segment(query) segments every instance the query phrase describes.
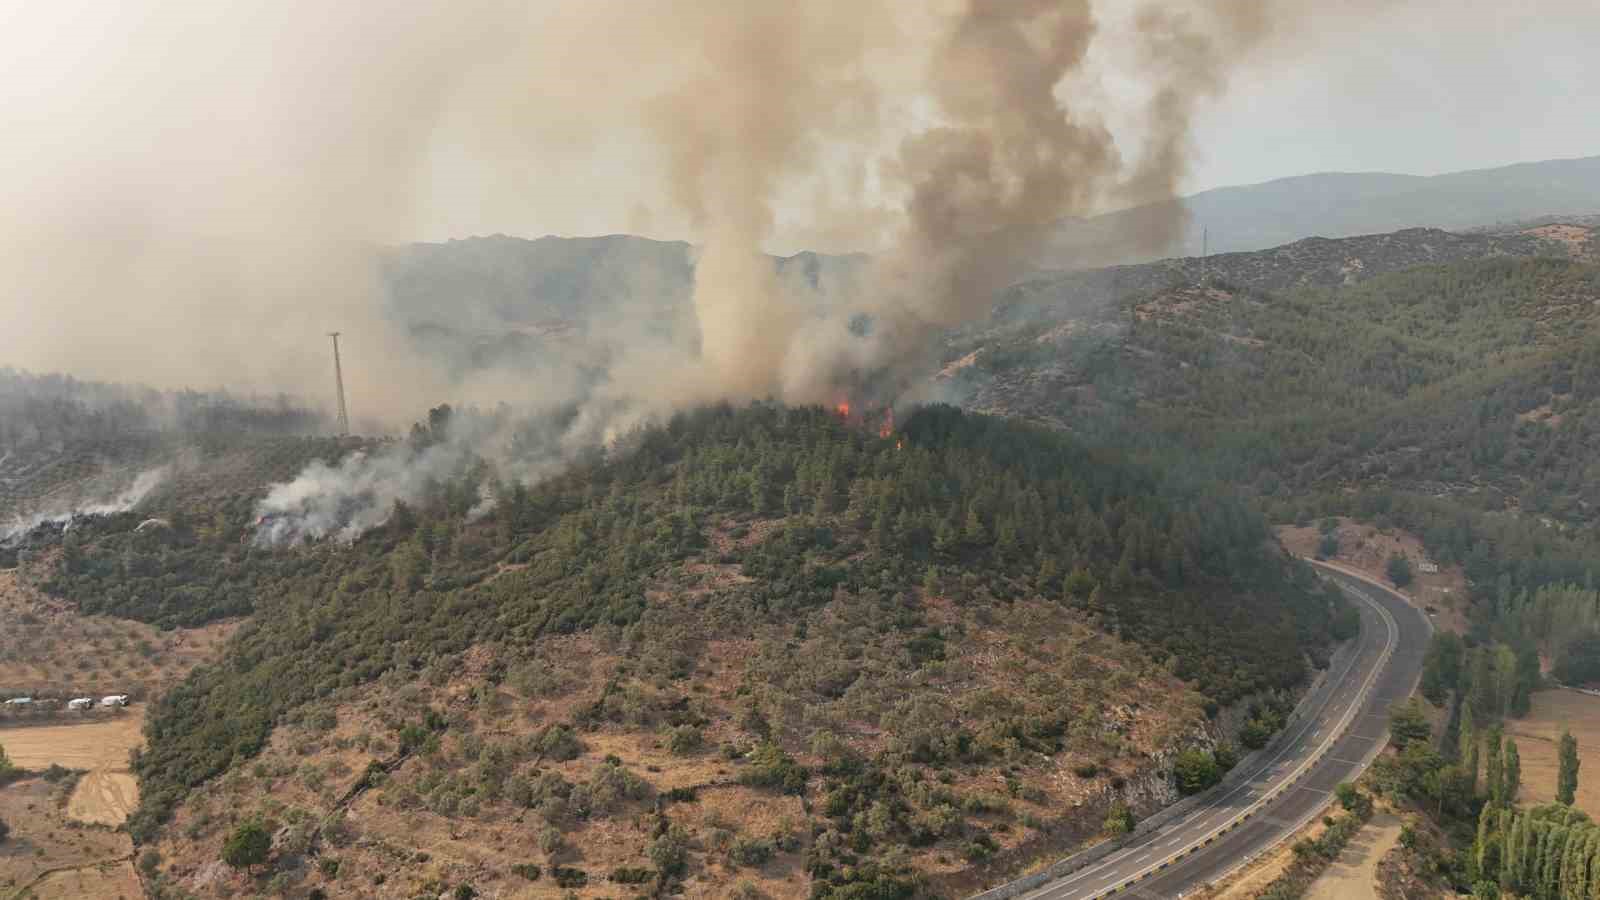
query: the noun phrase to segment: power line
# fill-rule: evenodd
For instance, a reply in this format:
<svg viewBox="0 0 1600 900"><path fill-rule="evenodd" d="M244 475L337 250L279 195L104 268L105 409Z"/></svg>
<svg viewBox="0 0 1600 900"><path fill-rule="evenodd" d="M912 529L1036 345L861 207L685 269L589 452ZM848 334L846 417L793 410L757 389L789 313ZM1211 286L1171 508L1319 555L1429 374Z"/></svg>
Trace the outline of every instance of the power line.
<svg viewBox="0 0 1600 900"><path fill-rule="evenodd" d="M335 364L338 407L339 436L345 436L349 434L349 423L342 377L342 367L340 357L338 339L341 333L336 331L328 333L332 340Z"/></svg>

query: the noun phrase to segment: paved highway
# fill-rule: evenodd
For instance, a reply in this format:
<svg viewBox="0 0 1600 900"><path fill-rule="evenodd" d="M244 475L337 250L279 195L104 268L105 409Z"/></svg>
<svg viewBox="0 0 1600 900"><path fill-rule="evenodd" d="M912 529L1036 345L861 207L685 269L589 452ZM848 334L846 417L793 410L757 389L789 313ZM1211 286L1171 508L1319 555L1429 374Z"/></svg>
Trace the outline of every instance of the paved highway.
<svg viewBox="0 0 1600 900"><path fill-rule="evenodd" d="M1386 742L1388 708L1413 692L1432 628L1425 616L1396 594L1377 585L1325 567L1323 571L1355 600L1363 618L1359 649L1340 664L1304 708L1304 717L1289 724L1287 738L1251 764L1254 773L1180 820L1147 835L1101 861L1022 895L1025 900L1087 900L1113 893L1129 897L1174 898L1223 877L1321 813L1338 783L1355 780Z"/></svg>

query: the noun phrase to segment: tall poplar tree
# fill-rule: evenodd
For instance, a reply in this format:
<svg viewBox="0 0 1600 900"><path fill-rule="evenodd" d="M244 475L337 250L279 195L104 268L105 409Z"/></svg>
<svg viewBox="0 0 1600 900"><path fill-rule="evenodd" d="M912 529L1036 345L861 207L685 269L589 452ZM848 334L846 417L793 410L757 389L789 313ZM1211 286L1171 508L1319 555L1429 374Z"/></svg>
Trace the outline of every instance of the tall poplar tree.
<svg viewBox="0 0 1600 900"><path fill-rule="evenodd" d="M1579 761L1576 740L1571 734L1569 729L1564 728L1559 740L1559 764L1556 799L1561 803L1571 806L1574 802L1578 780Z"/></svg>

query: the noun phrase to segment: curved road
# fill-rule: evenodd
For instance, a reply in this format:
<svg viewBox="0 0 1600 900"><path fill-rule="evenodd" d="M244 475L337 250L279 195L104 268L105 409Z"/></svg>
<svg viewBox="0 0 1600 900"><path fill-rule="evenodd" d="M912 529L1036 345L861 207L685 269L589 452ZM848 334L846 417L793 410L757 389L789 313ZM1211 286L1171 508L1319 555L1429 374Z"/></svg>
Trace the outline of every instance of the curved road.
<svg viewBox="0 0 1600 900"><path fill-rule="evenodd" d="M1319 569L1355 600L1362 617L1361 645L1307 702L1305 717L1291 722L1287 736L1262 759L1251 762L1257 771L1180 820L1153 832L1099 862L1018 896L1028 900L1086 900L1111 894L1151 898L1173 898L1225 876L1322 813L1338 783L1355 780L1386 743L1388 709L1409 695L1417 683L1432 627L1423 614L1393 592L1374 583L1319 565Z"/></svg>

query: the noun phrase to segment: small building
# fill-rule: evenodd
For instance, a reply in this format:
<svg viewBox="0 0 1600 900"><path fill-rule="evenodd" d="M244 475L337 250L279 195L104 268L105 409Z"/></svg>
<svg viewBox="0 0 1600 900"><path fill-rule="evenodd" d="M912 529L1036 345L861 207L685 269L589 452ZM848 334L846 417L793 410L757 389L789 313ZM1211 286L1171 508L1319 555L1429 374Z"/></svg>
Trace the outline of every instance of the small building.
<svg viewBox="0 0 1600 900"><path fill-rule="evenodd" d="M9 699L4 702L5 706L16 708L32 705L34 701L31 697L17 697Z"/></svg>
<svg viewBox="0 0 1600 900"><path fill-rule="evenodd" d="M1418 564L1418 572L1425 574L1436 574L1440 571L1438 564L1429 560L1421 560Z"/></svg>
<svg viewBox="0 0 1600 900"><path fill-rule="evenodd" d="M90 697L74 698L68 702L67 707L70 710L84 710L94 706L94 699Z"/></svg>
<svg viewBox="0 0 1600 900"><path fill-rule="evenodd" d="M108 695L101 699L100 704L103 707L122 707L127 705L129 699L128 695L122 694Z"/></svg>

